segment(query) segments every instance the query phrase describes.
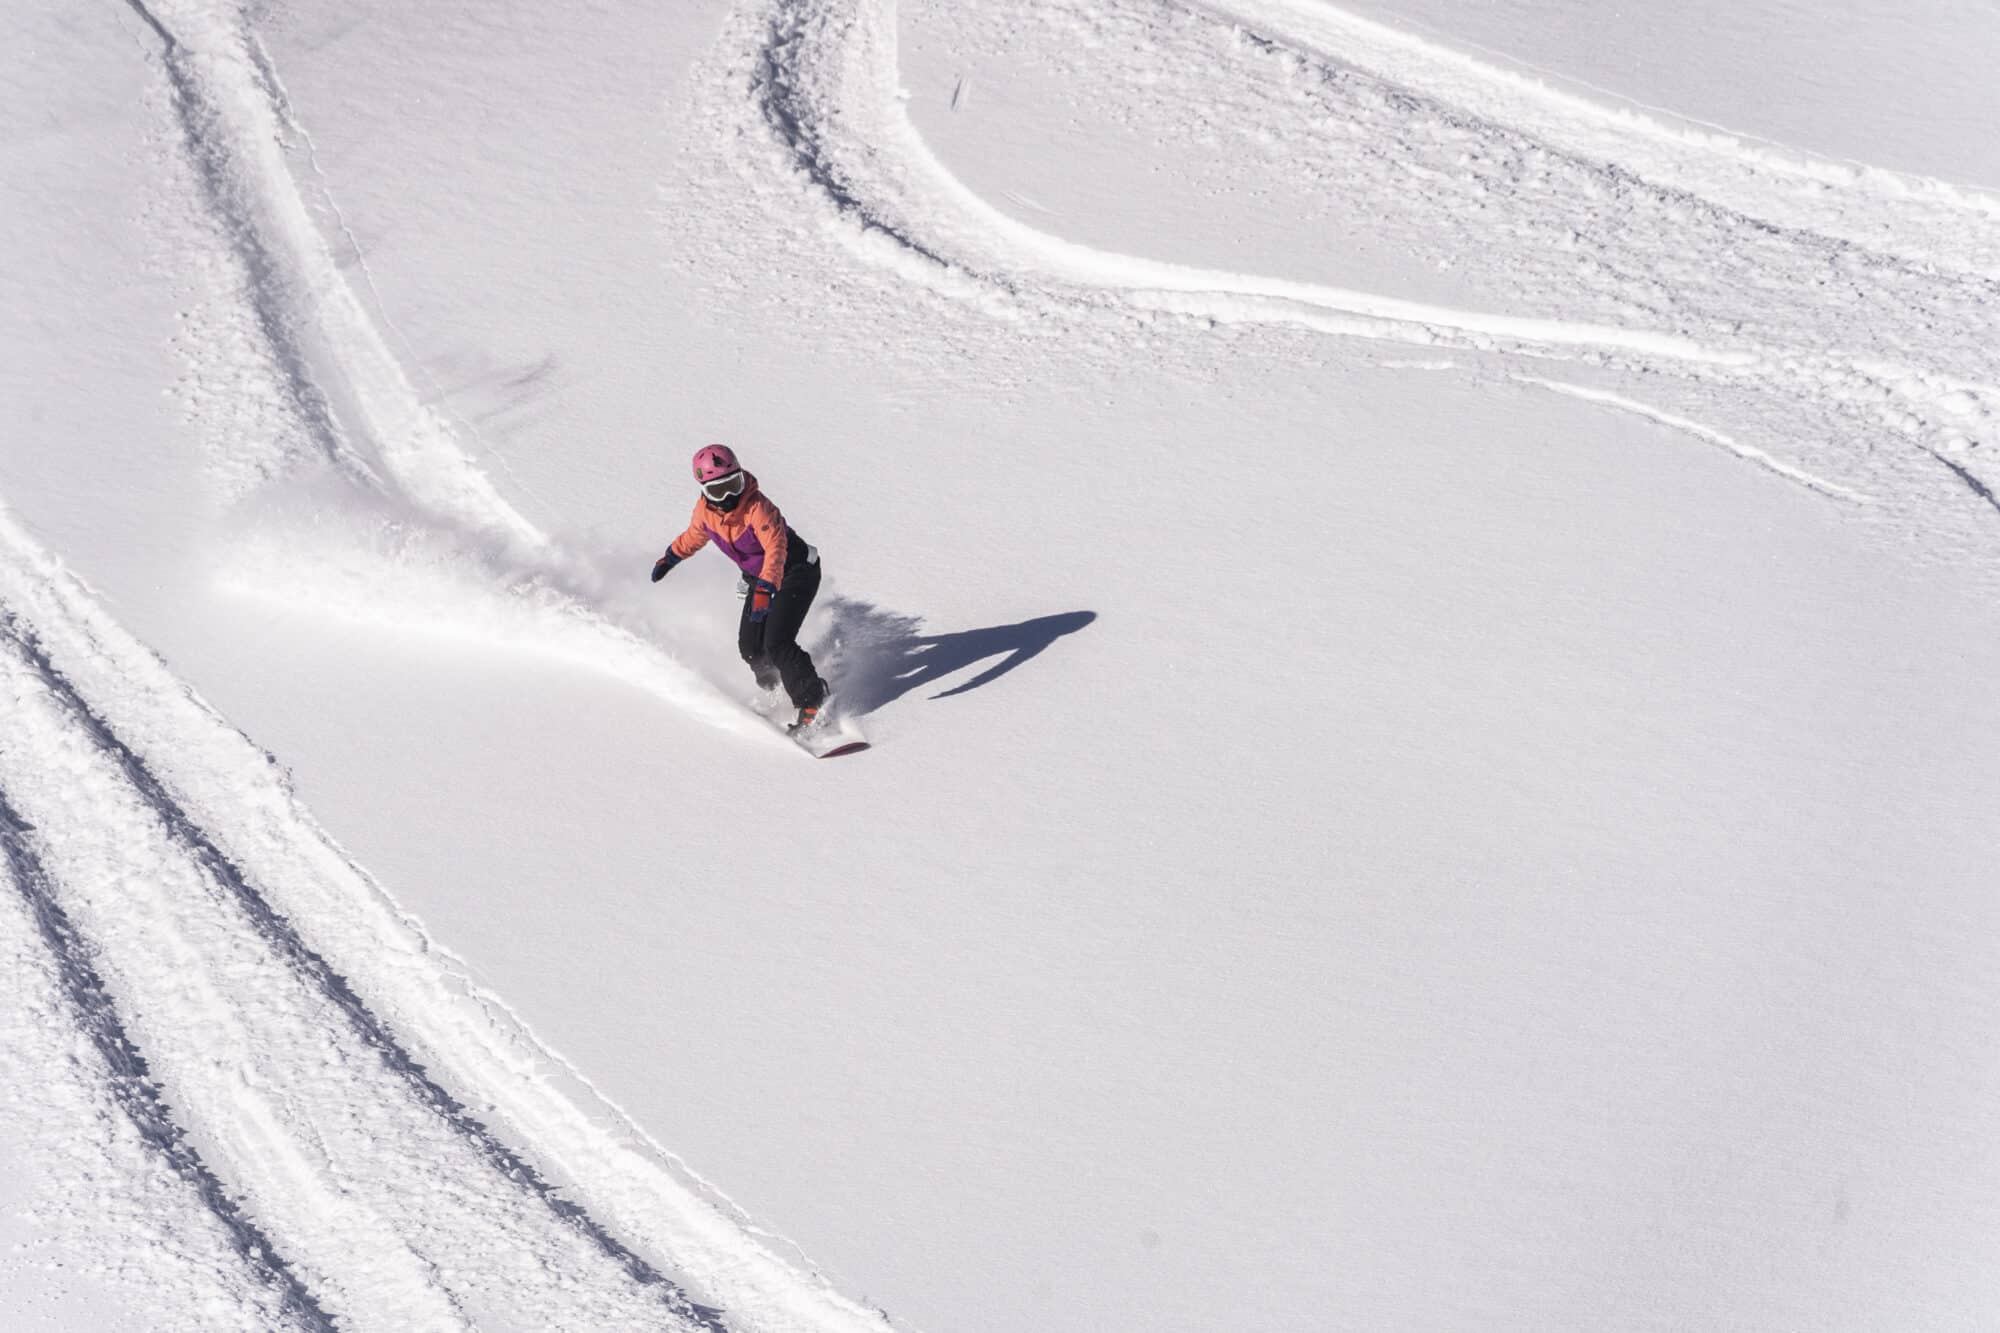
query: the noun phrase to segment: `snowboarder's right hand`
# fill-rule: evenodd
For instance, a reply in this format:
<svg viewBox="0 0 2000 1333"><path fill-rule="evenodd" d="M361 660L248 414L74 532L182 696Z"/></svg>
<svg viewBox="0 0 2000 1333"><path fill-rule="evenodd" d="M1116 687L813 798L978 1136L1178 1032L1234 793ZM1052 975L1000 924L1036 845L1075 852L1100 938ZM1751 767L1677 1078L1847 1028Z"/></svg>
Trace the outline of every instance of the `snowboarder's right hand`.
<svg viewBox="0 0 2000 1333"><path fill-rule="evenodd" d="M769 582L760 578L754 580L750 594L749 613L749 621L753 624L761 623L769 616L772 599L777 589Z"/></svg>
<svg viewBox="0 0 2000 1333"><path fill-rule="evenodd" d="M651 581L657 583L676 565L680 562L680 557L675 556L670 549L660 557L653 566L651 574Z"/></svg>

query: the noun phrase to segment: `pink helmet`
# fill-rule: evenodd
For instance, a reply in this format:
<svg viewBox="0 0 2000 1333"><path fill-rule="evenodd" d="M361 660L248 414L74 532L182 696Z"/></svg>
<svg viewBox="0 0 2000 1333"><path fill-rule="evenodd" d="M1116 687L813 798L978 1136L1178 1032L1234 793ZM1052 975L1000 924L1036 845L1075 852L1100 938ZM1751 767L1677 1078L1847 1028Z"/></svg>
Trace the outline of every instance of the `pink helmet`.
<svg viewBox="0 0 2000 1333"><path fill-rule="evenodd" d="M725 477L742 469L732 450L724 445L715 444L703 447L695 453L692 463L694 476L699 484Z"/></svg>

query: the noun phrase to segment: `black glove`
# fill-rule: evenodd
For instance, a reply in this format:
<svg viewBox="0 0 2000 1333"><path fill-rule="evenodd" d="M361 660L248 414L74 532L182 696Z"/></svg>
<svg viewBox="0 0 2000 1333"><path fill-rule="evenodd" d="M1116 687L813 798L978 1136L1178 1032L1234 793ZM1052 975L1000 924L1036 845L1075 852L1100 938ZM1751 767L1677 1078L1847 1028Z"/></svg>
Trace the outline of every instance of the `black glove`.
<svg viewBox="0 0 2000 1333"><path fill-rule="evenodd" d="M651 573L651 581L657 583L682 559L669 550L660 557L653 567Z"/></svg>

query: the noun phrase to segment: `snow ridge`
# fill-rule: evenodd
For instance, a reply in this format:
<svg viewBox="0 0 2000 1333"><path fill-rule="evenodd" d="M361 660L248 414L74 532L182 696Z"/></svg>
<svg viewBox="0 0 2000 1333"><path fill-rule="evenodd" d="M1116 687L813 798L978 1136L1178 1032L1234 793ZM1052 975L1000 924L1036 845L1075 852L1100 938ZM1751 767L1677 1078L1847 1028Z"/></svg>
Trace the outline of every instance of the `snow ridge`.
<svg viewBox="0 0 2000 1333"><path fill-rule="evenodd" d="M547 539L505 500L453 442L449 426L419 399L323 240L284 161L287 132L268 60L262 60L239 15L218 13L210 5L175 6L153 17L157 30L173 34L163 58L189 157L195 161L207 200L243 259L259 327L278 361L293 403L326 455L366 485L380 486L385 475L418 506L472 528L500 535L530 552L546 547Z"/></svg>
<svg viewBox="0 0 2000 1333"><path fill-rule="evenodd" d="M45 881L63 885L77 929L103 954L111 987L133 997L141 1048L249 1205L284 1242L323 1306L337 1316L419 1318L446 1327L469 1326L469 1317L441 1271L477 1266L471 1253L490 1245L499 1265L528 1263L577 1272L583 1245L625 1272L636 1290L615 1300L599 1295L602 1313L662 1304L688 1326L712 1326L707 1314L550 1185L443 1090L271 901L262 887L207 832L219 812L198 815L174 793L110 718L86 697L73 672L102 686L130 680L144 653L132 644L110 657L106 638L56 618L64 588L22 581L18 564L0 577L10 618L0 663L13 702L0 765L17 819L43 828ZM486 1273L487 1280L529 1308L560 1309L532 1278ZM429 1256L437 1246L461 1250L447 1267ZM115 699L127 710L147 691L129 688ZM179 690L175 693L197 717L207 711ZM446 1178L455 1186L447 1196L430 1196ZM483 1196L479 1210L460 1213L473 1196Z"/></svg>
<svg viewBox="0 0 2000 1333"><path fill-rule="evenodd" d="M1515 379L1562 395L1609 406L1646 418L1721 447L1806 487L1843 500L1864 504L1873 503L1871 497L1773 458L1762 450L1742 442L1691 419L1647 405L1612 391L1520 374Z"/></svg>
<svg viewBox="0 0 2000 1333"><path fill-rule="evenodd" d="M450 422L418 394L318 226L288 157L288 145L305 144L304 169L314 173L309 140L290 111L276 69L235 8L180 1L140 12L162 42L168 96L204 210L225 240L239 278L234 299L253 314L249 347L219 331L189 343L205 381L236 382L245 363L268 368L283 417L349 492L303 520L294 507L266 503L247 527L258 534L224 561L227 586L244 595L400 633L455 633L511 650L547 656L624 680L689 715L755 743L778 746L768 727L660 645L648 629L619 623L606 606L595 558L560 546L513 507L466 452ZM262 452L268 442L224 416L212 426L224 455ZM272 470L245 456L235 470L258 475ZM268 558L271 542L286 549L284 563ZM339 225L339 211L328 198L320 205Z"/></svg>
<svg viewBox="0 0 2000 1333"><path fill-rule="evenodd" d="M1690 189L1781 225L1829 233L1922 264L1943 263L2000 279L2000 195L1922 176L1827 159L1750 140L1737 134L1594 101L1535 78L1317 0L1176 0L1187 9L1285 34L1290 40L1404 87L1425 90L1567 150L1614 163L1656 182ZM1716 170L1720 162L1741 170Z"/></svg>
<svg viewBox="0 0 2000 1333"><path fill-rule="evenodd" d="M68 573L0 515L0 600L10 632L0 639L0 777L14 822L39 828L38 853L65 911L99 958L106 990L134 1013L130 1038L234 1198L279 1245L311 1297L335 1320L469 1328L500 1307L542 1326L725 1328L744 1330L881 1329L883 1320L775 1256L740 1214L651 1143L416 928L301 810L272 763L118 627Z"/></svg>
<svg viewBox="0 0 2000 1333"><path fill-rule="evenodd" d="M1480 248L1482 226L1523 266L1491 278L1520 308L1495 310L1447 306L1299 280L1213 270L1080 245L1003 212L952 175L914 127L899 77L896 0L760 0L741 11L735 59L777 152L776 162L858 256L899 278L1014 319L1170 318L1201 327L1252 324L1585 365L1604 372L1682 382L1795 424L1786 437L1731 450L1829 499L1872 493L1905 534L1969 523L1963 492L1985 486L1982 449L2000 448L2000 369L1959 332L2000 298L2000 238L1995 199L1956 187L1784 154L1606 108L1306 0L1111 5L1122 29L1168 49L1146 72L1214 65L1202 54L1237 47L1236 63L1292 82L1326 121L1270 120L1268 136L1291 142L1328 124L1372 126L1398 161L1435 184L1415 191L1409 210ZM1037 12L1084 34L1105 21L1105 9L1049 0ZM1739 434L1671 411L1682 432L1735 440ZM1327 130L1331 160L1363 149Z"/></svg>
<svg viewBox="0 0 2000 1333"><path fill-rule="evenodd" d="M242 874L146 764L81 697L30 636L0 626L15 652L31 666L45 690L112 760L183 852L232 897L263 942L326 1003L406 1086L411 1097L444 1122L500 1175L518 1183L643 1285L664 1284L664 1278L577 1205L561 1196L517 1153L500 1140L424 1070L382 1020L360 998L346 979L305 942L291 922L274 910L265 894ZM713 1312L696 1306L670 1287L668 1303L700 1326L720 1331ZM0 791L0 822L20 827Z"/></svg>
<svg viewBox="0 0 2000 1333"><path fill-rule="evenodd" d="M54 882L34 845L34 834L0 788L0 849L10 878L30 912L74 1021L103 1063L111 1098L134 1127L142 1144L184 1184L221 1227L228 1244L258 1284L278 1294L277 1313L290 1327L330 1331L335 1324L262 1230L245 1215L175 1121L158 1085L150 1078L147 1064L131 1041L108 990L91 961L91 948L60 904ZM15 628L0 617L0 636L20 643Z"/></svg>
<svg viewBox="0 0 2000 1333"><path fill-rule="evenodd" d="M390 1327L652 1327L804 1333L884 1328L886 1320L772 1250L774 1238L650 1139L418 928L300 809L274 764L117 625L73 577L0 513L0 768L10 821L32 829L35 879L87 947L174 1121L211 1169L220 1220L239 1214L295 1283L302 1320ZM471 635L612 674L719 728L782 747L772 730L641 634L601 610L601 576L590 554L560 549L503 498L413 388L319 230L286 153L301 137L271 63L235 7L190 2L131 7L161 44L165 89L194 188L248 321L185 344L211 382L267 386L291 434L311 447L272 472L266 441L216 432L245 458L224 480L263 475L263 495L229 495L248 537L226 568L239 592L270 596L269 569L286 567L285 602L394 629ZM285 562L259 558L267 541L283 545Z"/></svg>

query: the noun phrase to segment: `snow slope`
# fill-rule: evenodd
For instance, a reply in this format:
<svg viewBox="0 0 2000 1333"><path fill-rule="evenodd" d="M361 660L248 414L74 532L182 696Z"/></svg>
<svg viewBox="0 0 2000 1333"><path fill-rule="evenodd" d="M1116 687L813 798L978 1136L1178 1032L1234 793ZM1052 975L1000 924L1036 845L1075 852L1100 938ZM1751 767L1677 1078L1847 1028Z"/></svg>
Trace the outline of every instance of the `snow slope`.
<svg viewBox="0 0 2000 1333"><path fill-rule="evenodd" d="M77 1328L141 1305L154 1326L916 1328L1982 1327L1995 1305L1990 814L1999 795L1992 323L1997 204L1962 172L1838 161L1612 103L1424 32L1306 0L1097 4L759 0L651 9L166 2L73 12L36 2L6 20L38 60L8 94L10 195L0 496L0 779L9 971L5 1182L28 1226L5 1308ZM722 562L700 560L655 589L640 574L686 510L679 458L710 437L738 444L829 568L812 644L879 746L842 766L805 763L745 703Z"/></svg>
<svg viewBox="0 0 2000 1333"><path fill-rule="evenodd" d="M1433 41L1585 91L1595 100L1641 106L1652 118L1678 120L1792 150L1992 189L2000 180L2000 158L1982 130L2000 110L1984 58L2000 38L2000 16L1975 0L1910 6L1887 0L1853 0L1834 15L1805 4L1773 3L1735 6L1663 5L1611 9L1582 0L1456 6L1447 0L1358 0L1345 8L1413 30Z"/></svg>

